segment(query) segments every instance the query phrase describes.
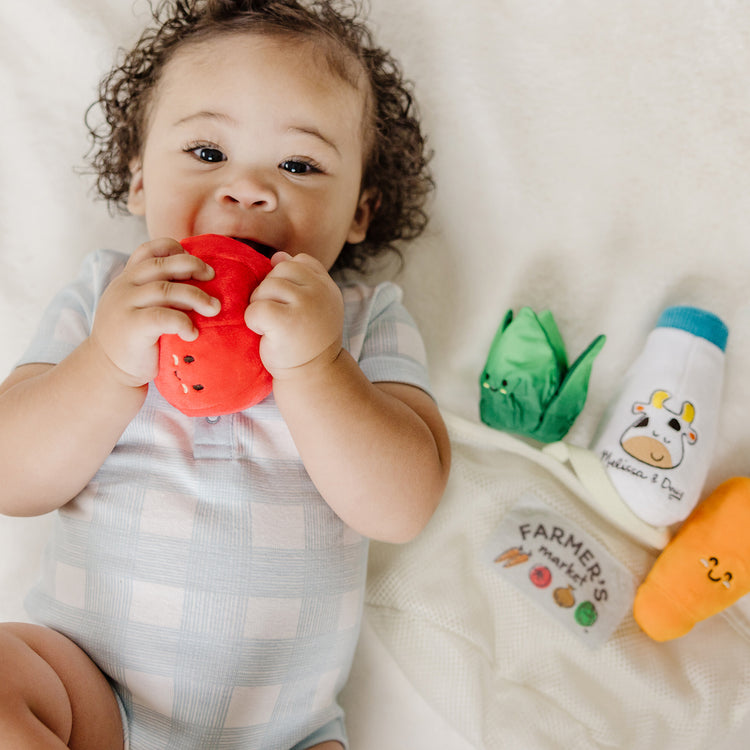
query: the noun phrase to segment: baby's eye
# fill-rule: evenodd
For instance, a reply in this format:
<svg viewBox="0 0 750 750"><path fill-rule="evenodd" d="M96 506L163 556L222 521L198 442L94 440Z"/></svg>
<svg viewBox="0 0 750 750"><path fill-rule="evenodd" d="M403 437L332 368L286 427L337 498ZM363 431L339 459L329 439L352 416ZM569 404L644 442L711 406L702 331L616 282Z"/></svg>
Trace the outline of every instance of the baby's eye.
<svg viewBox="0 0 750 750"><path fill-rule="evenodd" d="M216 163L226 161L228 157L219 149L212 146L204 146L190 147L186 150L194 155L200 161L208 163Z"/></svg>
<svg viewBox="0 0 750 750"><path fill-rule="evenodd" d="M310 161L299 159L289 159L279 163L279 168L285 171L295 174L307 174L321 172L318 166Z"/></svg>

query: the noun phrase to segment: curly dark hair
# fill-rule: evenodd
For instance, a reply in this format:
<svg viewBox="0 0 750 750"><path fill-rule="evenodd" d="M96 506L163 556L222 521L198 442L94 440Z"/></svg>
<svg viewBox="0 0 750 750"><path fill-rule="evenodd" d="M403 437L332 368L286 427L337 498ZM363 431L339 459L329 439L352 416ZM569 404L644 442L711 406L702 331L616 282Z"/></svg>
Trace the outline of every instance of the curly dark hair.
<svg viewBox="0 0 750 750"><path fill-rule="evenodd" d="M416 238L428 224L424 204L434 184L429 168L430 157L419 121L411 83L405 80L399 65L387 51L377 46L363 20L359 0L163 0L152 12L154 24L145 30L136 44L100 82L98 98L89 109L86 120L93 144L88 159L97 176L96 191L114 207L125 209L130 187L130 163L140 156L144 144L152 95L166 65L179 47L227 33L250 32L311 39L325 51L330 67L345 80L355 85L363 70L369 81L367 143L361 189L373 189L380 201L363 243L345 245L334 267L364 270L370 260L388 249L399 253L396 242ZM104 120L92 126L90 115L98 105Z"/></svg>

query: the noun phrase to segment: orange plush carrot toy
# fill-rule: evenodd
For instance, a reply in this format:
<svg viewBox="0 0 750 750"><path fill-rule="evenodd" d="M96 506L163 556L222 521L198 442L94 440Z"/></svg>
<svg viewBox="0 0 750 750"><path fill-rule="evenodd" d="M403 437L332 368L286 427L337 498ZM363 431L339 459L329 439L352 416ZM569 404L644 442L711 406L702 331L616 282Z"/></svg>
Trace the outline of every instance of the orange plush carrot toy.
<svg viewBox="0 0 750 750"><path fill-rule="evenodd" d="M663 551L637 592L633 608L634 616L640 627L654 640L667 641L684 635L697 623L727 608L750 590L750 478L736 477L726 481L696 508Z"/></svg>

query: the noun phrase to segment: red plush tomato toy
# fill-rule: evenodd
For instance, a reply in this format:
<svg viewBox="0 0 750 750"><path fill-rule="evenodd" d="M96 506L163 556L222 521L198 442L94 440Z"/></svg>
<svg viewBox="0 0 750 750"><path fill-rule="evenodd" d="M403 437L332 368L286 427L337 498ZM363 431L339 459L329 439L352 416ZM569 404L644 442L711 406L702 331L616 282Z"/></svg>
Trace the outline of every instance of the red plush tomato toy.
<svg viewBox="0 0 750 750"><path fill-rule="evenodd" d="M202 259L216 271L212 281L188 281L221 301L221 311L214 317L205 317L192 311L188 313L200 334L194 342L186 342L174 334L162 335L159 342L159 371L154 383L164 398L187 416L216 416L241 411L265 399L272 391L272 378L263 365L259 353L260 336L245 326L244 313L254 289L273 268L269 259L245 243L220 235L208 234L189 238L180 242L186 251Z"/></svg>

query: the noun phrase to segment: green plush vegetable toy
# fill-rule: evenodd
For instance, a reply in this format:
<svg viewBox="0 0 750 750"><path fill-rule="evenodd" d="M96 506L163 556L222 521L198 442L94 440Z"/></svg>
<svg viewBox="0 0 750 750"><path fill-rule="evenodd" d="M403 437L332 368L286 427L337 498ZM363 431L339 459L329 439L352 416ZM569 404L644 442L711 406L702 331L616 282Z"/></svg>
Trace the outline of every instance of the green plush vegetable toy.
<svg viewBox="0 0 750 750"><path fill-rule="evenodd" d="M570 428L582 409L586 399L590 375L594 359L605 343L605 335L598 335L569 369L564 343L552 315L548 310L537 315L528 307L523 307L514 319L512 310L508 311L494 338L481 378L480 415L483 422L494 428L527 436L546 443L561 440Z"/></svg>

